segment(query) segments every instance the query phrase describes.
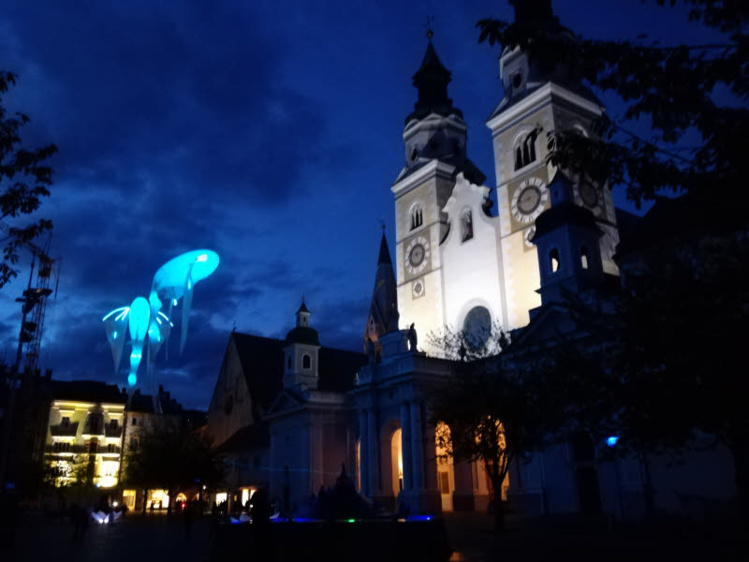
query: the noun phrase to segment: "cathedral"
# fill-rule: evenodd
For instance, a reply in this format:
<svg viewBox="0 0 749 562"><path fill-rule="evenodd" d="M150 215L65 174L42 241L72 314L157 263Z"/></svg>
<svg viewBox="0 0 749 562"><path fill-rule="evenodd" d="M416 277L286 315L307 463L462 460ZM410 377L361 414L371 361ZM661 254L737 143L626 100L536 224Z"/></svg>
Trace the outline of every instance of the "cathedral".
<svg viewBox="0 0 749 562"><path fill-rule="evenodd" d="M498 64L505 95L486 121L492 135L496 186L487 186L487 176L470 159L466 151L467 129L462 112L448 95L451 72L443 65L430 38L422 63L412 78L418 96L403 129L404 164L391 187L395 210L395 245L392 255L383 233L362 354L322 347L308 306L303 301L285 341L232 332L209 409L207 432L231 466L226 500L240 502L260 486L269 488L290 512L300 512L318 490L331 486L344 467L363 495L392 510L406 504L412 514L461 510L486 511L491 493L483 464L445 460L436 446L435 428L429 421L429 397L450 375L450 363L440 358L426 335L448 327L469 334L476 346L483 346L493 330L501 329L528 346L568 325L554 305L569 290L595 298L600 288L617 281L618 270L613 258L619 239L619 226L632 219L615 209L609 188L564 175L547 162L551 131L575 129L589 136L592 121L604 111L599 99L562 69L541 70L519 49L503 51ZM503 493L514 506L528 514L617 512L623 516L641 510L644 482L639 461L599 462L589 444L560 444L513 467ZM572 33L560 25L548 2L537 2L535 12L515 6L517 21L559 33ZM675 489L689 474L663 473Z"/></svg>

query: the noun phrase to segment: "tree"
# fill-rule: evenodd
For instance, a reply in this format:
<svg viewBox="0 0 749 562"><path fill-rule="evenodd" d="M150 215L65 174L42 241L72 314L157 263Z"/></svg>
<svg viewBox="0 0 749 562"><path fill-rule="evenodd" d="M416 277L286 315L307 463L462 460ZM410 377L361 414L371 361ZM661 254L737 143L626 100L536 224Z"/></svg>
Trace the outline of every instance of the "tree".
<svg viewBox="0 0 749 562"><path fill-rule="evenodd" d="M440 349L444 357L453 361L451 377L446 386L434 396L431 421L437 428L437 445L456 461L483 461L490 479L496 531L502 531L505 525L502 487L513 461L543 448L556 439L564 425L564 405L546 375L549 371L527 364L513 364L500 353L510 347L504 332L495 327L490 338L477 338L476 334L446 330L442 334L432 337L432 344ZM476 345L481 340L487 340L483 346Z"/></svg>
<svg viewBox="0 0 749 562"><path fill-rule="evenodd" d="M0 221L25 215L31 215L39 208L42 198L49 196L49 187L52 182L52 169L47 163L48 159L57 152L57 148L52 144L29 150L21 147L20 128L29 122L29 117L21 113L9 116L3 104L3 96L16 81L16 74L0 70ZM0 288L17 275L17 271L14 266L18 261L21 247L52 227L51 220L39 219L26 226L22 227L11 225L7 230L7 235L3 242L3 258L0 264Z"/></svg>
<svg viewBox="0 0 749 562"><path fill-rule="evenodd" d="M743 347L749 335L745 320L749 311L749 239L700 232L692 237L675 237L660 245L650 245L637 268L625 264L624 289L612 300L613 310L608 315L594 312L580 302L571 303L570 309L580 325L598 336L599 348L595 354L572 345L564 346L568 356L556 358L559 370L576 370L583 373L582 386L604 398L595 412L589 404L581 416L587 425L618 434L625 449L649 453L680 453L703 441L700 436L709 435L729 449L733 457L736 482L744 516L749 515L749 415L743 397L744 380L739 367L745 360Z"/></svg>
<svg viewBox="0 0 749 562"><path fill-rule="evenodd" d="M582 84L598 92L611 92L617 94L625 108L620 116L603 115L596 123L596 135L586 137L575 130L552 131L554 148L549 158L551 163L573 172L588 175L596 185L625 186L627 197L637 205L663 196L707 189L716 192L738 194L749 169L743 150L749 113L745 106L749 89L747 67L749 40L746 33L749 11L746 3L738 0L682 0L689 8L688 17L721 32L726 39L718 44L662 46L641 35L634 41L581 40L551 16L550 0L515 2L516 22L506 22L490 18L479 21L479 42L497 43L508 50L518 47L528 53L530 64L549 75ZM636 120L649 122L648 140L633 133L630 128ZM659 5L675 5L677 0L656 0ZM538 5L529 15L523 6L532 4Z"/></svg>
<svg viewBox="0 0 749 562"><path fill-rule="evenodd" d="M602 354L571 346L571 355L559 363L561 371L583 367L586 388L600 397L602 408L579 407L577 413L585 425L618 429L622 444L646 452L678 451L690 446L699 432L710 434L731 449L744 516L749 520L749 415L740 398L742 382L735 366L744 364L743 343L749 334L745 322L749 308L749 212L742 191L749 168L743 149L749 122L747 69L749 5L735 0L684 0L688 17L722 33L724 40L713 44L662 46L641 36L632 41L584 40L571 33L550 16L549 0L541 18L532 16L515 3L516 21L480 20L480 41L501 44L504 49L523 48L536 68L558 71L595 91L616 93L625 108L620 116L605 115L594 125L598 136L584 137L575 131L553 131L550 163L591 179L595 184L621 187L635 204L656 203L631 241L623 240L616 257L623 275L623 291L614 298L611 315L592 310L580 301L569 303L582 330L596 335ZM631 122L649 123L649 139L633 133ZM675 0L656 0L659 5L676 5Z"/></svg>
<svg viewBox="0 0 749 562"><path fill-rule="evenodd" d="M223 482L224 466L213 450L208 439L196 432L186 432L167 423L155 425L147 431L142 432L137 446L129 449L124 458L123 481L127 484L146 490L160 488L168 490L168 495L173 498L181 491L202 485L213 486ZM171 514L171 501L168 509Z"/></svg>

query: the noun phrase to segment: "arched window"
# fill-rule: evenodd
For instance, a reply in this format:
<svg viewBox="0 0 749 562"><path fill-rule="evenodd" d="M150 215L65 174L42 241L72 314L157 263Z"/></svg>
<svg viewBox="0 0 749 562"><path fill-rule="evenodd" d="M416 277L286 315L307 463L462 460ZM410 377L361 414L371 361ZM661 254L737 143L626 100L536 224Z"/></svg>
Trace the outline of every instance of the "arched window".
<svg viewBox="0 0 749 562"><path fill-rule="evenodd" d="M420 205L414 205L411 211L411 231L419 227L423 224L423 211Z"/></svg>
<svg viewBox="0 0 749 562"><path fill-rule="evenodd" d="M288 355L287 362L287 369L290 370L291 370L292 366L292 356L290 355Z"/></svg>
<svg viewBox="0 0 749 562"><path fill-rule="evenodd" d="M536 160L536 154L535 143L538 131L534 130L526 136L516 145L515 152L515 169L516 171L528 165Z"/></svg>
<svg viewBox="0 0 749 562"><path fill-rule="evenodd" d="M549 264L551 272L554 273L558 271L560 267L560 262L559 251L555 248L549 252Z"/></svg>
<svg viewBox="0 0 749 562"><path fill-rule="evenodd" d="M473 238L473 233L472 212L469 210L467 210L462 213L461 218L461 237L462 243Z"/></svg>
<svg viewBox="0 0 749 562"><path fill-rule="evenodd" d="M587 247L583 246L580 251L581 266L582 268L587 270L589 267L589 251Z"/></svg>
<svg viewBox="0 0 749 562"><path fill-rule="evenodd" d="M467 346L475 350L482 349L486 344L492 332L492 321L491 314L488 309L482 306L474 306L467 314L463 323L463 337Z"/></svg>
<svg viewBox="0 0 749 562"><path fill-rule="evenodd" d="M512 74L511 79L512 86L515 90L520 88L522 84L522 75L519 71Z"/></svg>
<svg viewBox="0 0 749 562"><path fill-rule="evenodd" d="M310 369L311 363L311 359L309 355L308 354L304 354L302 360L302 365L304 369Z"/></svg>

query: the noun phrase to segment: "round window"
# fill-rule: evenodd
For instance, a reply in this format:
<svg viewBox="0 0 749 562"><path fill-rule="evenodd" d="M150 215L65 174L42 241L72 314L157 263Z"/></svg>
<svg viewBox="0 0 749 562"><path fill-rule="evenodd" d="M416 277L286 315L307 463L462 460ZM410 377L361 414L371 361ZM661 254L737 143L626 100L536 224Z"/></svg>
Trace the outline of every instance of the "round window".
<svg viewBox="0 0 749 562"><path fill-rule="evenodd" d="M491 334L492 324L492 319L489 310L482 306L476 306L469 311L465 318L463 325L463 332L466 343L473 349L479 349L485 346Z"/></svg>

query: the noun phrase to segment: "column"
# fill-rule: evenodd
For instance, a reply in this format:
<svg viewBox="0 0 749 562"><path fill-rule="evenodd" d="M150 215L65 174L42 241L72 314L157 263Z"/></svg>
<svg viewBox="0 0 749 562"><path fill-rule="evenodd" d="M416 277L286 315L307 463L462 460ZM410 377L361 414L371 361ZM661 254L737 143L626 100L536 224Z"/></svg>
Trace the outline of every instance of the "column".
<svg viewBox="0 0 749 562"><path fill-rule="evenodd" d="M456 511L472 511L474 508L474 494L477 484L473 482L473 476L472 463L468 461L453 462L454 481L453 508Z"/></svg>
<svg viewBox="0 0 749 562"><path fill-rule="evenodd" d="M413 490L417 492L423 490L424 484L423 447L423 441L420 404L417 402L412 402L410 406L412 453L413 481Z"/></svg>
<svg viewBox="0 0 749 562"><path fill-rule="evenodd" d="M401 448L403 464L404 491L411 491L413 484L412 447L411 422L410 407L408 402L402 402L400 410L400 416L402 444Z"/></svg>
<svg viewBox="0 0 749 562"><path fill-rule="evenodd" d="M359 427L360 459L359 464L361 489L361 493L366 496L371 496L371 492L369 488L369 468L368 464L369 454L369 446L367 426L367 411L363 409L359 411Z"/></svg>
<svg viewBox="0 0 749 562"><path fill-rule="evenodd" d="M424 486L427 490L434 491L438 490L438 475L436 455L436 434L435 426L430 423L426 423L425 426L422 441L422 450L424 454L423 462L424 478Z"/></svg>
<svg viewBox="0 0 749 562"><path fill-rule="evenodd" d="M368 485L370 497L377 495L379 492L379 453L378 448L379 444L376 414L374 408L370 408L367 413L368 417L367 421L369 454L368 463Z"/></svg>

